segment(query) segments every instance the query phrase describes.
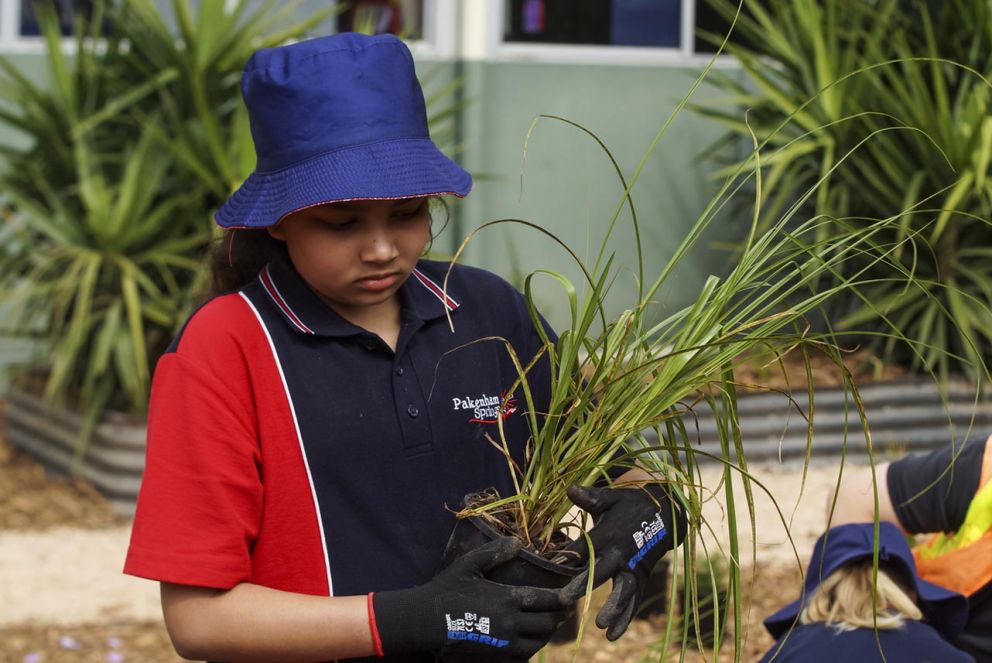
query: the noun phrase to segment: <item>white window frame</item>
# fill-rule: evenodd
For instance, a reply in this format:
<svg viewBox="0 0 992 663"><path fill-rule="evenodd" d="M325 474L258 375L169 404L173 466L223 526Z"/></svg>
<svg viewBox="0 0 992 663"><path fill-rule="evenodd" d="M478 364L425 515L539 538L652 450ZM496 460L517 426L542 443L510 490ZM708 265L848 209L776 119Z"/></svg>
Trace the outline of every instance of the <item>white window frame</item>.
<svg viewBox="0 0 992 663"><path fill-rule="evenodd" d="M405 40L414 58L439 59L447 59L454 58L457 53L457 33L458 25L457 16L459 0L422 0L421 30L423 34L421 39L412 40Z"/></svg>
<svg viewBox="0 0 992 663"><path fill-rule="evenodd" d="M44 55L46 51L46 42L42 35L25 36L20 34L21 12L21 0L0 0L0 54L9 55ZM76 51L76 40L74 36L65 36L61 41L61 50L67 55L74 55ZM105 48L105 42L99 38L96 43L96 49ZM225 0L227 4L233 0Z"/></svg>
<svg viewBox="0 0 992 663"><path fill-rule="evenodd" d="M485 12L476 12L476 20L484 23L484 44L482 48L469 49L468 57L483 51L485 59L509 62L529 62L597 65L672 66L705 66L712 58L712 54L694 52L695 19L696 0L682 0L681 13L680 45L676 48L597 45L577 45L545 44L528 42L512 43L503 40L507 0L462 0L467 3L477 1L485 2ZM739 65L735 57L717 56L714 67L735 67Z"/></svg>
<svg viewBox="0 0 992 663"><path fill-rule="evenodd" d="M458 33L458 5L461 0L423 0L423 12L422 21L423 39L408 41L410 48L415 57L423 57L429 59L453 58L457 55ZM0 53L42 55L46 50L44 38L40 36L24 36L20 34L21 12L21 0L0 0ZM74 53L74 38L66 37L62 42L63 52ZM487 0L468 0L474 2ZM230 3L234 0L225 0Z"/></svg>
<svg viewBox="0 0 992 663"><path fill-rule="evenodd" d="M20 35L21 11L21 0L0 0L0 52L7 54L42 54L46 51L44 38L40 36L24 36ZM63 39L63 51L70 49L71 39Z"/></svg>
<svg viewBox="0 0 992 663"><path fill-rule="evenodd" d="M457 55L458 33L459 28L458 19L459 0L423 0L422 26L423 39L406 42L415 58L438 59L451 59Z"/></svg>

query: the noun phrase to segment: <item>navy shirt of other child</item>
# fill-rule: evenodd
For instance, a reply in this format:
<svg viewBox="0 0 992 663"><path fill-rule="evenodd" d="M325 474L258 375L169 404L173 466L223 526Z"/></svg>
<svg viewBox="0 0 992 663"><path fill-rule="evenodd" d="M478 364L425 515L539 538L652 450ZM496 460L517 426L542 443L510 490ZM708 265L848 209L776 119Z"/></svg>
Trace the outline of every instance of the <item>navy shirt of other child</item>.
<svg viewBox="0 0 992 663"><path fill-rule="evenodd" d="M930 626L917 620L908 620L902 628L891 630L878 630L876 639L876 632L871 629L861 628L843 631L821 622L797 626L785 635L760 659L760 663L835 663L840 661L849 663L974 663L974 658L950 645Z"/></svg>

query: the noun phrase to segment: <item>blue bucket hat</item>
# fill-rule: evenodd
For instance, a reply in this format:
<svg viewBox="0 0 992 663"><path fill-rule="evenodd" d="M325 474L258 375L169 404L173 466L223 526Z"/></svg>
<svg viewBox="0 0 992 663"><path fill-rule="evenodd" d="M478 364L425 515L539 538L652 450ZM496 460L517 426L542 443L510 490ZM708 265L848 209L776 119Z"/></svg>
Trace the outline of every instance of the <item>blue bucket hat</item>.
<svg viewBox="0 0 992 663"><path fill-rule="evenodd" d="M257 159L256 169L215 215L216 222L224 228L262 228L274 225L286 215L311 206L348 200L395 199L449 194L462 197L471 190L471 176L442 153L429 137L424 97L414 69L412 57L404 43L392 35L370 36L344 33L254 52L244 70L240 87L248 110Z"/></svg>
<svg viewBox="0 0 992 663"><path fill-rule="evenodd" d="M914 584L917 595L917 602L927 622L949 640L953 640L963 629L968 615L967 599L962 595L925 581L917 575L914 560L904 534L893 523L882 521L879 528L879 565L893 569L905 580ZM874 526L872 522L841 525L827 530L816 542L805 580L804 597L811 597L820 582L848 563L873 557ZM777 639L795 623L803 605L800 598L764 620L765 628Z"/></svg>

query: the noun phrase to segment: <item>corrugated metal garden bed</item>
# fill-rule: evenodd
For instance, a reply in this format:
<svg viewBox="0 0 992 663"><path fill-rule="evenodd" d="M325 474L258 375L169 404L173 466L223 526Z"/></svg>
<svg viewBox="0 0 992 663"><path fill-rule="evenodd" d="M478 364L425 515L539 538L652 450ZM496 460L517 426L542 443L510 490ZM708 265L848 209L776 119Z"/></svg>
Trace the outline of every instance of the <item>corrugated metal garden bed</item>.
<svg viewBox="0 0 992 663"><path fill-rule="evenodd" d="M967 436L992 431L992 400L988 399L989 389L985 387L980 399L976 395L976 384L962 379L955 379L941 386L930 378L902 378L897 380L870 383L858 388L870 430L873 454L876 458L899 455L906 451L925 450L964 440ZM864 460L868 457L868 447L853 394L840 388L820 388L814 393L813 430L812 444L808 443L807 420L810 410L806 391L795 390L789 395L775 392L742 394L738 398L742 442L749 462L772 459L795 460L804 458L808 450L813 460L839 458L841 454ZM696 449L709 454L720 455L716 424L706 404L700 404L685 419L690 434L698 435ZM657 444L657 438L652 431L647 437L649 442Z"/></svg>

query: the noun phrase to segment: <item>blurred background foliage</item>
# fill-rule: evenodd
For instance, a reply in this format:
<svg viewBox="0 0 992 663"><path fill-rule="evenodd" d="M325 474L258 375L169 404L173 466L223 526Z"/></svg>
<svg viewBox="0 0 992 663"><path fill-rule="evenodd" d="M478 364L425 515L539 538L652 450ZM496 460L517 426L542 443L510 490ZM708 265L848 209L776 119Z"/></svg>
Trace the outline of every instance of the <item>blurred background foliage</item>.
<svg viewBox="0 0 992 663"><path fill-rule="evenodd" d="M892 255L911 283L880 265L871 284L850 290L827 309L827 319L841 330L859 329L858 340L879 350L885 360L904 363L916 370L965 371L992 358L992 178L992 83L992 3L969 0L771 0L746 3L734 29L743 37L727 46L747 74L746 82L722 72L712 72L710 80L724 90L729 108L709 106L694 109L729 128L714 148L739 139L761 143L762 215L770 223L795 206L803 208L802 219L817 214L830 221L821 227L824 236L872 219L898 217L899 223L878 244L894 248ZM710 4L729 20L737 14L737 0L710 0ZM864 266L852 261L832 279L840 283ZM724 177L752 159L724 163ZM714 149L711 158L727 153ZM893 326L906 338L891 334Z"/></svg>
<svg viewBox="0 0 992 663"><path fill-rule="evenodd" d="M36 14L46 45L47 82L31 80L8 60L0 57L0 93L7 103L0 110L0 120L25 138L23 147L1 147L7 165L0 177L4 220L0 245L0 297L6 305L3 333L37 340L41 352L13 370L15 382L43 393L51 402L72 404L84 414L83 440L106 408L141 414L146 406L152 365L167 346L201 289L200 259L214 234L211 213L255 166L247 116L239 94L240 72L252 51L300 36L338 10L334 5L301 21L294 2L198 2L173 0L168 21L150 0L99 1L90 15L76 17L74 46L66 52L53 2L36 3Z"/></svg>
<svg viewBox="0 0 992 663"><path fill-rule="evenodd" d="M26 138L21 145L0 146L6 165L0 176L0 299L5 306L2 334L35 339L41 351L17 368L13 377L57 402L80 406L91 426L108 407L140 415L146 404L151 369L202 290L200 258L216 234L209 215L255 166L246 117L239 90L241 68L253 50L310 34L341 9L331 4L301 21L300 2L204 2L173 0L166 16L149 0L104 0L76 22L73 48L66 49L52 0L35 3L46 50L47 81L33 80L8 60L0 57L0 121ZM762 217L774 222L796 204L832 219L838 232L859 219L899 216L899 231L879 244L902 247L895 253L914 285L888 272L838 301L828 315L841 328L896 325L915 345L898 344L891 333L863 336L898 362L953 370L959 358L989 357L992 329L992 233L990 229L992 129L989 110L992 29L989 2L902 0L772 0L747 3L736 28L742 37L728 46L750 80L744 84L735 72L711 71L708 78L727 95L727 109L709 104L696 110L728 127L731 142L750 144L752 131L764 142ZM428 70L424 80L434 136L451 151L461 147L452 119L464 108L463 82ZM729 20L737 11L735 0L707 0Z"/></svg>

